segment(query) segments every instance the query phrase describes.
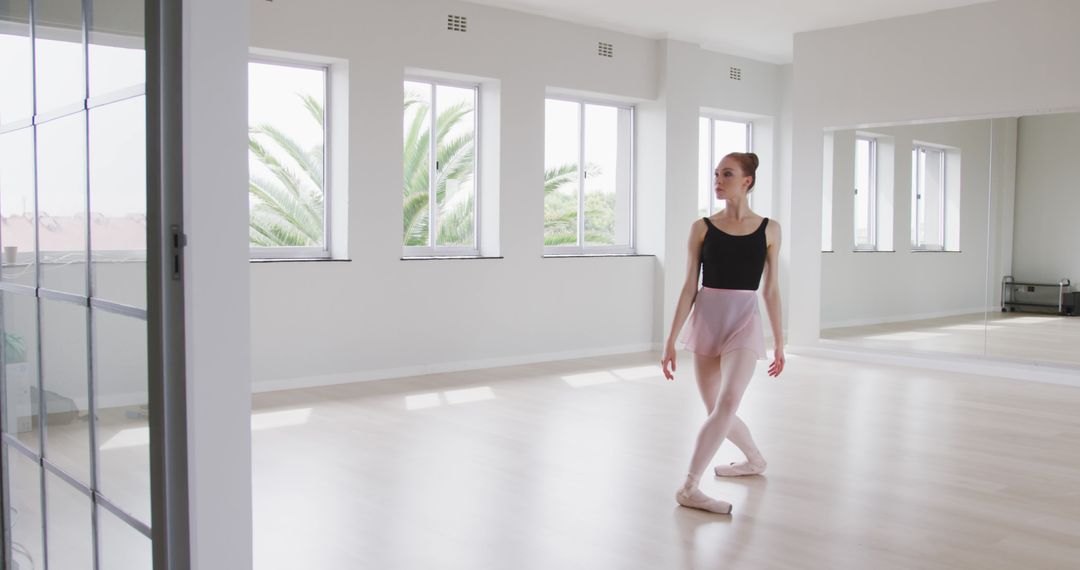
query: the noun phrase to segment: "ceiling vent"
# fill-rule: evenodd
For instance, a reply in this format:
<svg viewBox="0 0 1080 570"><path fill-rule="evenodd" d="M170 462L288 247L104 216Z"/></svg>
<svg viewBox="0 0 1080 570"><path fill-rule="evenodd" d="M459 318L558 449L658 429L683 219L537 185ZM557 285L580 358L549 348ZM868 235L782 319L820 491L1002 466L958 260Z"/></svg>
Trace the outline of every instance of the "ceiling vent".
<svg viewBox="0 0 1080 570"><path fill-rule="evenodd" d="M604 57L613 58L613 44L603 42L599 42L598 47L598 55Z"/></svg>
<svg viewBox="0 0 1080 570"><path fill-rule="evenodd" d="M467 18L463 16L452 15L448 15L447 26L447 30L458 32L467 32Z"/></svg>
<svg viewBox="0 0 1080 570"><path fill-rule="evenodd" d="M741 68L735 67L729 67L729 79L737 81L741 81Z"/></svg>

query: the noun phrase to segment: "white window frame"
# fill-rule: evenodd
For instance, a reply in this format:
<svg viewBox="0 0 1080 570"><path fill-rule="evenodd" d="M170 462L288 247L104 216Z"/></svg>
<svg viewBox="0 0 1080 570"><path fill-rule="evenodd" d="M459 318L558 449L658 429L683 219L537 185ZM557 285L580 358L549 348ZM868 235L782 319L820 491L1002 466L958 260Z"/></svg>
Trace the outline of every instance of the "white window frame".
<svg viewBox="0 0 1080 570"><path fill-rule="evenodd" d="M324 100L323 105L323 200L324 210L323 247L283 247L249 246L250 258L257 260L292 259L331 259L333 250L331 242L332 198L331 153L329 132L332 119L331 71L332 64L327 61L321 61L253 53L248 56L248 63L255 63L318 70L323 73Z"/></svg>
<svg viewBox="0 0 1080 570"><path fill-rule="evenodd" d="M913 251L946 251L947 209L949 188L947 182L947 149L924 143L914 143L912 151L912 190L911 247ZM940 161L941 209L939 216L939 234L941 243L935 244L928 244L920 242L918 238L920 226L919 215L919 201L923 199L922 195L926 191L920 187L922 178L918 157L919 151L940 153L941 157Z"/></svg>
<svg viewBox="0 0 1080 570"><path fill-rule="evenodd" d="M554 100L578 104L579 129L578 178L578 219L577 245L544 246L543 256L550 257L581 255L635 255L636 231L635 217L636 207L636 108L631 104L558 94L547 94L544 101ZM629 210L628 214L629 234L629 242L625 245L599 246L588 246L584 244L585 228L585 217L584 206L585 200L584 183L586 175L585 170L585 105L603 106L629 111L628 145L629 151L629 165L630 175L628 180ZM617 141L617 145L622 146L623 141Z"/></svg>
<svg viewBox="0 0 1080 570"><path fill-rule="evenodd" d="M867 201L868 241L864 243L859 243L856 236L854 245L855 251L876 251L878 247L877 230L878 206L878 141L873 137L862 135L857 135L855 140L857 149L859 141L866 141L869 145L868 167L869 187L866 191L870 194ZM854 225L855 216L853 216L853 224L854 236L858 235L857 229ZM855 191L856 196L859 189L856 180ZM858 155L856 151L856 169ZM853 196L853 204L855 199Z"/></svg>
<svg viewBox="0 0 1080 570"><path fill-rule="evenodd" d="M474 198L473 227L474 243L473 247L452 246L437 246L438 217L437 196L433 186L435 177L430 174L437 170L437 136L429 136L429 211L428 238L431 245L423 246L403 246L403 258L480 257L481 229L481 151L480 115L482 111L481 87L479 83L416 75L405 75L403 82L422 83L432 86L429 113L430 129L434 130L437 123L437 86L443 86L470 89L474 92L473 123L473 161L474 171L473 176Z"/></svg>
<svg viewBox="0 0 1080 570"><path fill-rule="evenodd" d="M712 171L723 157L717 155L715 140L715 129L717 121L741 124L745 125L745 152L753 152L754 128L754 122L746 118L714 113L702 112L698 118L703 118L708 120L709 127L708 140L709 149L708 154L711 158L709 182L706 188L702 189L709 197L709 210L707 215L711 216L717 212L717 200L713 189L715 185L715 177ZM753 192L747 194L748 206L753 207ZM757 180L755 176L755 185Z"/></svg>

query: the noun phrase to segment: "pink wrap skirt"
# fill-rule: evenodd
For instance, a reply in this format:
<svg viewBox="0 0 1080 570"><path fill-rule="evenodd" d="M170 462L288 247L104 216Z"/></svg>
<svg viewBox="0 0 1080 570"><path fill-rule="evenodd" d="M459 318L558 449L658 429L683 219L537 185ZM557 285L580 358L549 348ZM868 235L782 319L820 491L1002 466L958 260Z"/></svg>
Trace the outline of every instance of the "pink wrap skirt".
<svg viewBox="0 0 1080 570"><path fill-rule="evenodd" d="M745 290L721 289L702 287L697 294L687 328L682 339L687 350L706 356L719 356L740 349L753 351L760 360L766 358L763 330L759 308L757 290Z"/></svg>

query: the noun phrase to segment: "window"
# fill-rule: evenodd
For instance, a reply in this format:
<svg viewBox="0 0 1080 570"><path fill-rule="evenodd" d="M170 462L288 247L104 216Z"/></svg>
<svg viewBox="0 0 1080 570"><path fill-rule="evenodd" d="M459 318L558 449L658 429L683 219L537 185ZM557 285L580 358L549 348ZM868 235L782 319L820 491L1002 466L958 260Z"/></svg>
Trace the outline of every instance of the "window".
<svg viewBox="0 0 1080 570"><path fill-rule="evenodd" d="M546 100L545 121L544 245L546 255L622 253L632 253L633 171L633 107L550 98Z"/></svg>
<svg viewBox="0 0 1080 570"><path fill-rule="evenodd" d="M724 208L724 200L716 200L714 188L714 170L722 158L731 152L750 152L752 147L752 123L726 120L701 115L699 119L699 212L699 216L706 217Z"/></svg>
<svg viewBox="0 0 1080 570"><path fill-rule="evenodd" d="M878 206L877 161L877 142L873 138L865 137L857 137L855 141L855 177L854 200L854 232L855 250L875 250L877 246L877 210Z"/></svg>
<svg viewBox="0 0 1080 570"><path fill-rule="evenodd" d="M911 236L912 248L916 250L941 251L945 250L958 251L959 193L959 183L951 179L953 166L958 166L959 155L944 148L915 144L912 154L912 201ZM960 168L954 168L957 175Z"/></svg>
<svg viewBox="0 0 1080 570"><path fill-rule="evenodd" d="M330 190L327 176L327 91L328 65L272 60L254 60L249 63L249 190L250 212L249 231L252 258L330 258L329 227Z"/></svg>
<svg viewBox="0 0 1080 570"><path fill-rule="evenodd" d="M416 79L404 82L403 213L403 242L405 257L448 256L478 256L478 250L476 169L478 86Z"/></svg>

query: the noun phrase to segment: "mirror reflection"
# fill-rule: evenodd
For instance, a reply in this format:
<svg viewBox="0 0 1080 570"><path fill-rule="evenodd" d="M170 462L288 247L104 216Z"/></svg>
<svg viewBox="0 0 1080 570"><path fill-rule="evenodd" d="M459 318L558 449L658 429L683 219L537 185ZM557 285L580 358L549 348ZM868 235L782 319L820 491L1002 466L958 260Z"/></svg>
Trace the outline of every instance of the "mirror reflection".
<svg viewBox="0 0 1080 570"><path fill-rule="evenodd" d="M1002 198L1001 221L996 232L1001 254L994 267L993 277L998 305L987 313L987 354L997 357L1030 360L1054 364L1080 365L1080 320L1077 316L1078 289L1076 284L1080 277L1080 227L1075 222L1080 210L1080 193L1077 188L1080 172L1077 152L1080 148L1080 113L1060 113L995 120L995 172L1000 171L1001 184L995 186Z"/></svg>
<svg viewBox="0 0 1080 570"><path fill-rule="evenodd" d="M983 353L985 345L984 320L990 297L987 282L987 220L996 207L989 193L992 124L989 120L977 120L826 132L825 197L822 266L822 338L896 350L940 350L964 353Z"/></svg>
<svg viewBox="0 0 1080 570"><path fill-rule="evenodd" d="M1073 187L1080 174L1074 151L1080 147L1080 112L1008 118L829 131L825 134L821 338L827 341L904 352L942 352L1080 366L1080 325L1076 281L1080 276L1080 258L1075 251L1080 231L1070 217L1080 211L1080 196Z"/></svg>

